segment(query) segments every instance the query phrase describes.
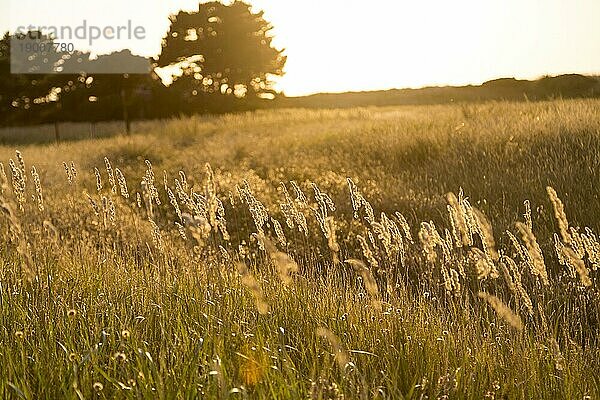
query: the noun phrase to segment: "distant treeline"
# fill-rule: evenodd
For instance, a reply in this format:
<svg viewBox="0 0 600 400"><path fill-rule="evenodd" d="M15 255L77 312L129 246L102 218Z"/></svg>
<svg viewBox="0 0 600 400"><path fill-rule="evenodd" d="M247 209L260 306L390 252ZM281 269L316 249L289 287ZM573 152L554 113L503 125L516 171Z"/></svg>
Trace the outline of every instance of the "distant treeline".
<svg viewBox="0 0 600 400"><path fill-rule="evenodd" d="M476 102L496 100L519 101L535 101L562 98L587 98L600 97L600 76L585 76L577 74L567 74L553 77L545 77L533 81L510 78L497 79L486 82L479 86L472 85L457 87L452 86L442 87L428 87L417 89L396 89L377 91L337 93L324 93L301 97L279 97L276 102L278 107L329 108L342 108L368 106L383 106L406 105L441 104L453 102Z"/></svg>
<svg viewBox="0 0 600 400"><path fill-rule="evenodd" d="M302 97L286 97L274 90L274 78L282 75L286 60L283 51L272 46L271 24L265 20L262 12L253 12L250 5L240 0L226 5L219 2L200 3L197 11L182 11L170 17L170 26L163 39L160 53L157 57L149 59L135 55L128 49L94 58L87 52L74 50L64 54L45 51L28 53L28 47L52 49L56 38L40 31L6 34L0 38L0 126L25 126L37 124L54 124L56 140L60 140L60 124L64 122L89 122L94 132L94 122L122 120L127 132L131 121L195 114L216 114L270 108L343 108L348 107L435 104L497 100L541 100L555 98L587 98L600 96L600 78L573 74L542 78L534 81L506 78L489 81L479 86L441 87L333 94L319 94ZM172 83L166 87L158 73L165 70L178 71L171 76Z"/></svg>
<svg viewBox="0 0 600 400"><path fill-rule="evenodd" d="M262 12L254 12L249 4L239 1L224 4L215 1L198 4L198 11L181 11L169 17L170 25L162 41L160 54L150 59L134 55L129 48L96 58L90 53L65 44L63 40L46 31L7 32L0 39L0 125L15 126L55 123L56 140L60 140L59 124L66 122L123 120L127 132L132 120L163 118L181 114L220 113L256 109L264 106L278 95L273 88L273 77L282 75L286 57L281 50L273 47L271 31L273 27L264 17ZM171 79L159 76L160 71L171 71ZM162 80L173 81L168 87Z"/></svg>
<svg viewBox="0 0 600 400"><path fill-rule="evenodd" d="M546 77L532 81L506 78L489 81L479 86L445 87L428 87L420 89L397 89L367 92L325 93L302 97L287 97L275 91L273 77L282 75L287 56L271 45L271 24L264 19L262 12L253 13L249 4L237 1L227 5L216 2L200 4L198 11L179 13L170 17L171 25L163 40L161 55L151 59L135 56L127 49L91 60L89 53L74 51L66 55L42 53L20 58L24 73L14 74L13 46L31 35L45 43L53 44L55 39L39 32L12 35L7 32L0 40L0 126L23 126L54 123L56 140L60 140L60 125L65 122L90 122L94 132L94 122L123 120L125 130L129 133L131 121L197 114L216 114L272 108L333 108L458 103L496 100L533 101L560 98L581 98L600 97L600 77L574 74ZM172 76L173 82L167 87L156 73L165 67L177 67L180 73ZM104 73L108 71L125 71L141 62L148 66L146 73Z"/></svg>

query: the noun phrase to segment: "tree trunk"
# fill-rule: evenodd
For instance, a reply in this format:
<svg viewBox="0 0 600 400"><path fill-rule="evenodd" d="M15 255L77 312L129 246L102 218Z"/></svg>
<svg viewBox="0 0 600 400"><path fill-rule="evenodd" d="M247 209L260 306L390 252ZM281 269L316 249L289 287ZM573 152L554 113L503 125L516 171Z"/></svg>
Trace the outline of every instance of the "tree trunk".
<svg viewBox="0 0 600 400"><path fill-rule="evenodd" d="M54 127L55 139L56 143L59 143L60 141L60 131L59 122L57 121L54 122Z"/></svg>

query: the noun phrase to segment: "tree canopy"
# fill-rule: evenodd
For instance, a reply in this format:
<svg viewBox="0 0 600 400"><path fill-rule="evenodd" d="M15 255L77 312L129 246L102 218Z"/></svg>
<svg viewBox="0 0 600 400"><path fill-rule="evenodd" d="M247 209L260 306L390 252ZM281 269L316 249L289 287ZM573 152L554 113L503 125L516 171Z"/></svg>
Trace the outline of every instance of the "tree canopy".
<svg viewBox="0 0 600 400"><path fill-rule="evenodd" d="M271 76L282 76L286 58L282 51L273 47L271 32L273 26L264 19L263 12L253 13L250 5L240 1L227 5L217 2L200 4L198 10L193 12L180 12L170 17L171 26L162 44L162 51L157 61L158 67L175 66L182 72L181 76L174 76L174 88L183 91L185 97L191 100L196 96L203 97L216 94L238 98L251 97L273 97L275 93Z"/></svg>
<svg viewBox="0 0 600 400"><path fill-rule="evenodd" d="M264 106L265 99L274 98L273 77L282 75L286 59L282 51L272 45L272 26L264 17L263 12L253 12L250 5L241 1L225 4L215 1L199 4L197 12L182 11L170 17L170 27L163 40L161 54L153 60L154 68L167 67L177 72L170 87L165 87L153 71L143 74L108 73L148 60L134 55L128 50L92 58L90 53L77 50L63 54L47 53L19 54L11 59L11 46L16 43L53 44L55 38L43 32L7 33L0 40L0 124L4 125L86 120L91 121L118 119L161 117L179 114L217 113L251 109ZM11 62L19 68L24 74L11 73Z"/></svg>

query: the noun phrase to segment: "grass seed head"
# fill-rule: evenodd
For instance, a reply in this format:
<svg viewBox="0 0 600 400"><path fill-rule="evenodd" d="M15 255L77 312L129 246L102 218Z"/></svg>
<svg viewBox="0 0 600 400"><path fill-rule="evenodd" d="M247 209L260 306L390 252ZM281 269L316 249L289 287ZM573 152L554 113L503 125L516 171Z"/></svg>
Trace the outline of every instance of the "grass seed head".
<svg viewBox="0 0 600 400"><path fill-rule="evenodd" d="M511 326L519 331L523 331L523 324L521 318L516 314L497 297L484 292L479 292L477 296L483 299L493 308L495 312Z"/></svg>

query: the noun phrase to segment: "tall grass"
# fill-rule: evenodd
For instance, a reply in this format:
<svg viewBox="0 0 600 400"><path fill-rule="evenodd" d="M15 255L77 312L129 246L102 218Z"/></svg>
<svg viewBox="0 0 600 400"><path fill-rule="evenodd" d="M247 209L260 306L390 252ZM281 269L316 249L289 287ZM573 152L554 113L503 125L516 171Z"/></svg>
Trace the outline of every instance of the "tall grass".
<svg viewBox="0 0 600 400"><path fill-rule="evenodd" d="M195 118L160 123L139 135L48 146L40 145L0 150L6 160L0 169L1 191L0 308L0 396L20 398L427 398L595 398L600 396L599 304L598 275L600 256L597 192L588 183L597 177L600 117L597 100L525 104L494 103L475 106L466 119L458 106L319 111L291 110L252 113L202 120Z"/></svg>

